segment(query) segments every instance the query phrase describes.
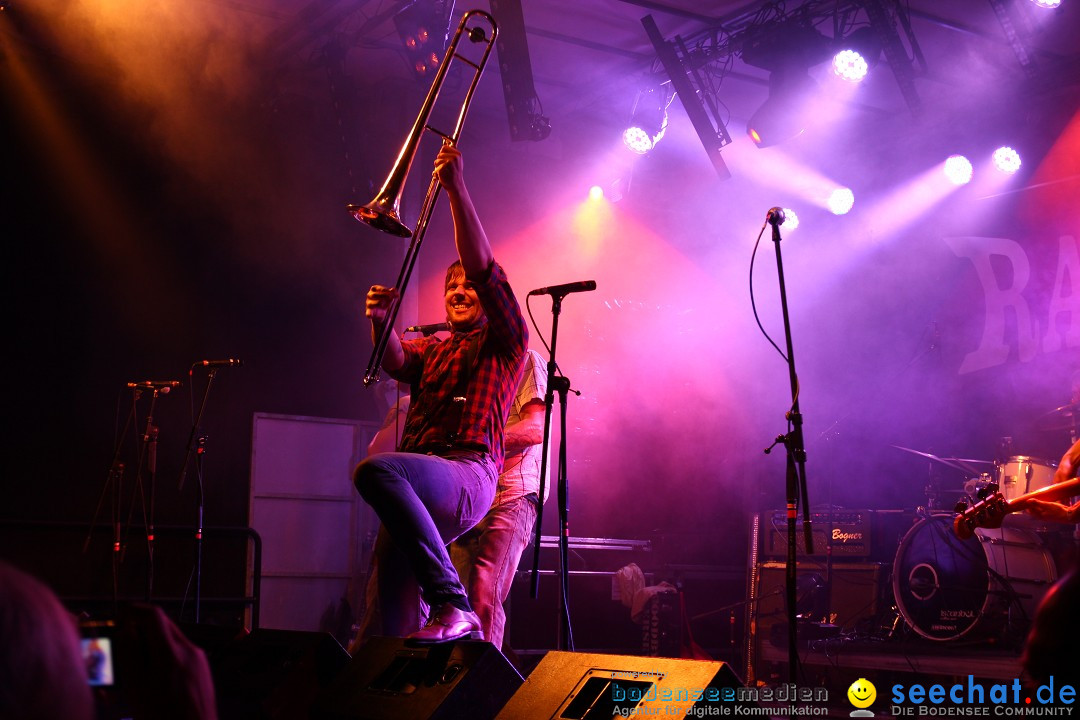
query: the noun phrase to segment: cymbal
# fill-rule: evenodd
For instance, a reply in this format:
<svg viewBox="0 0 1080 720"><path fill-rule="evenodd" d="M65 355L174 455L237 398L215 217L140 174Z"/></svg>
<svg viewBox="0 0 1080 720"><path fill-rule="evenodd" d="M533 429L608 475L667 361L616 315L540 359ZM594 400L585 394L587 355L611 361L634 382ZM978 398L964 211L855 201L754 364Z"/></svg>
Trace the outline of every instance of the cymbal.
<svg viewBox="0 0 1080 720"><path fill-rule="evenodd" d="M1034 424L1037 430L1050 431L1072 430L1076 428L1080 419L1080 408L1070 403L1050 410L1037 417Z"/></svg>
<svg viewBox="0 0 1080 720"><path fill-rule="evenodd" d="M1074 413L1078 409L1076 405L1070 403L1058 407L1044 413L1041 417L1053 415L1062 415L1068 417L1073 417Z"/></svg>
<svg viewBox="0 0 1080 720"><path fill-rule="evenodd" d="M925 457L934 460L938 460L942 459L937 456L930 453L924 452L901 446L892 445L892 447L911 453Z"/></svg>
<svg viewBox="0 0 1080 720"><path fill-rule="evenodd" d="M971 474L978 474L977 469L969 466L969 464L984 465L993 465L993 461L965 458L945 457L941 457L925 452L901 446L892 445L892 447L930 459L941 463L949 467Z"/></svg>

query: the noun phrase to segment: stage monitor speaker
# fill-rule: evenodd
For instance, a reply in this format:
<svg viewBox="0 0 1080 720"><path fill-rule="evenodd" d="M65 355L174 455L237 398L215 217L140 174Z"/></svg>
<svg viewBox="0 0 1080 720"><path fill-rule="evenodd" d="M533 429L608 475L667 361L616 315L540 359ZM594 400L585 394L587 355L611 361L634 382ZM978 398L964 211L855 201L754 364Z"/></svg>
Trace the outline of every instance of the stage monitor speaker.
<svg viewBox="0 0 1080 720"><path fill-rule="evenodd" d="M220 718L243 720L290 720L307 717L308 709L322 688L328 687L332 679L349 664L349 655L329 633L258 629L229 645L219 649L210 657Z"/></svg>
<svg viewBox="0 0 1080 720"><path fill-rule="evenodd" d="M366 641L356 653L351 663L317 699L310 714L312 720L453 720L460 718L475 720L492 720L523 682L522 678L500 651L490 643L463 641L423 647L408 647L402 638L374 637Z"/></svg>
<svg viewBox="0 0 1080 720"><path fill-rule="evenodd" d="M742 687L742 683L728 664L723 662L551 651L547 653L522 686L497 716L497 720L604 720L619 716L687 717L705 712L704 707L732 707L748 704L724 697L726 688L734 689Z"/></svg>

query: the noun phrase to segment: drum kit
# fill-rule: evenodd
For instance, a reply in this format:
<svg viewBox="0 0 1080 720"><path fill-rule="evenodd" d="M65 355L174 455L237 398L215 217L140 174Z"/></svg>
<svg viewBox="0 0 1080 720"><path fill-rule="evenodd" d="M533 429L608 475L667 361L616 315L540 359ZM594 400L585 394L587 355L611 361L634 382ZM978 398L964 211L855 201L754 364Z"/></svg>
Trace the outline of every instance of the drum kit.
<svg viewBox="0 0 1080 720"><path fill-rule="evenodd" d="M900 541L893 565L892 586L897 612L915 633L931 641L1022 641L1040 600L1058 576L1056 553L1074 550L1070 526L1045 525L1023 512L997 517L996 527L976 527L965 533L954 532L954 519L968 502L977 503L992 496L1000 507L1007 507L1008 502L1054 484L1055 464L1029 455L1008 455L996 462L965 458L943 457L905 447L893 446L964 473L967 478L957 490L928 490L929 503ZM1046 413L1050 420L1068 421L1067 429L1074 430L1072 405ZM941 502L955 495L958 502L954 511L949 513ZM1011 442L1003 442L1002 448L1011 449Z"/></svg>

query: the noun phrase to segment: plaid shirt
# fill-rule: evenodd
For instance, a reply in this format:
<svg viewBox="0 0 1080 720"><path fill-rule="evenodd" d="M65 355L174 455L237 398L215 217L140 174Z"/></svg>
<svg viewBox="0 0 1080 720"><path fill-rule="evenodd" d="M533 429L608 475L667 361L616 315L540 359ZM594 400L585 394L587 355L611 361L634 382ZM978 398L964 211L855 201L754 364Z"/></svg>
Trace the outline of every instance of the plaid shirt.
<svg viewBox="0 0 1080 720"><path fill-rule="evenodd" d="M465 450L489 454L500 471L503 463L504 425L517 387L528 337L525 321L501 266L494 262L485 279L467 278L473 282L487 321L471 331L456 331L445 341L430 337L402 341L405 360L401 368L388 374L413 386L412 401L399 449L408 452L427 452L442 456Z"/></svg>
<svg viewBox="0 0 1080 720"><path fill-rule="evenodd" d="M539 495L540 475L543 447L542 442L506 455L502 472L499 477L493 507L507 504L529 494ZM537 352L531 349L526 352L522 378L511 408L507 424L521 420L523 407L534 401L544 402L547 390L547 365ZM550 492L551 461L551 442L549 437L547 474L548 481L545 485L544 502Z"/></svg>

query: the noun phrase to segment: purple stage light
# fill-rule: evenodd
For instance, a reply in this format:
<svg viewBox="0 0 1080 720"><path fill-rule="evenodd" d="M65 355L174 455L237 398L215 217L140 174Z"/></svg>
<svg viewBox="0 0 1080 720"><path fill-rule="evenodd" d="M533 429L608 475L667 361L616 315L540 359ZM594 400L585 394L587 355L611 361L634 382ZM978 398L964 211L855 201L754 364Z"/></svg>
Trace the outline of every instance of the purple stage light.
<svg viewBox="0 0 1080 720"><path fill-rule="evenodd" d="M830 195L827 201L828 208L834 215L843 215L847 213L852 209L854 202L854 194L849 188L836 188Z"/></svg>
<svg viewBox="0 0 1080 720"><path fill-rule="evenodd" d="M858 82L866 77L868 70L868 64L861 54L854 50L846 49L835 54L832 63L833 71L836 75L849 82Z"/></svg>
<svg viewBox="0 0 1080 720"><path fill-rule="evenodd" d="M1018 171L1021 165L1021 159L1019 153L1011 147L1003 146L995 150L992 156L993 162L996 168L1000 171L1008 174L1012 174Z"/></svg>
<svg viewBox="0 0 1080 720"><path fill-rule="evenodd" d="M973 174L973 169L972 165L968 159L961 155L952 155L944 162L944 172L949 181L956 185L962 185L971 181Z"/></svg>
<svg viewBox="0 0 1080 720"><path fill-rule="evenodd" d="M647 154L652 148L654 143L650 135L643 129L635 126L626 129L623 134L623 141L627 148L638 154Z"/></svg>
<svg viewBox="0 0 1080 720"><path fill-rule="evenodd" d="M783 207L784 219L783 227L788 231L796 230L799 226L799 218L793 209Z"/></svg>

